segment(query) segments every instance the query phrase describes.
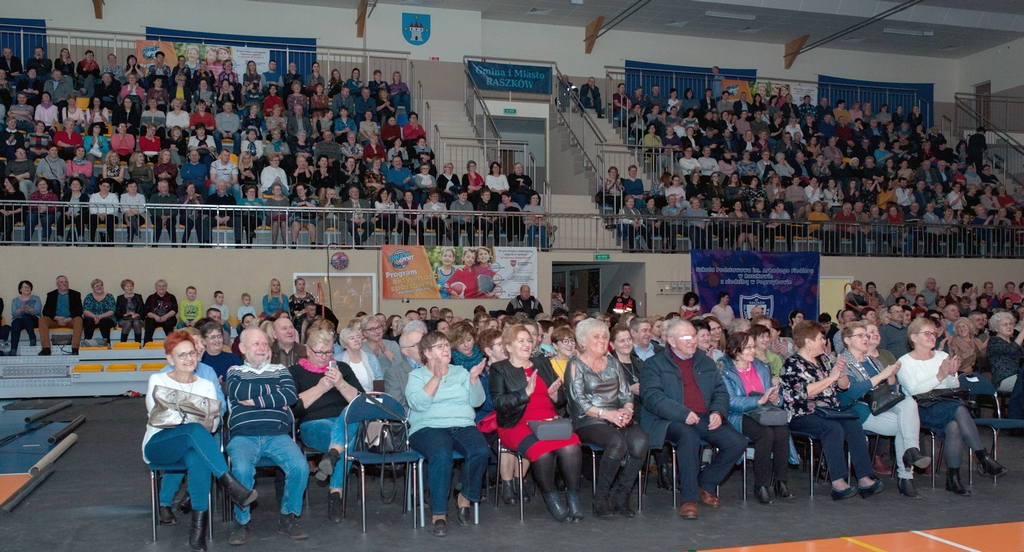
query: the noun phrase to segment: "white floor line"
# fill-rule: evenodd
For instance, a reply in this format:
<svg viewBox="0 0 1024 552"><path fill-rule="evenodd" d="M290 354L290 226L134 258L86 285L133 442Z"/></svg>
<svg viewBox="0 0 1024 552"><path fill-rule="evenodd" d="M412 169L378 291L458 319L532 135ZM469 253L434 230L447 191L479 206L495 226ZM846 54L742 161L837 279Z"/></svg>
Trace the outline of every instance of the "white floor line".
<svg viewBox="0 0 1024 552"><path fill-rule="evenodd" d="M982 552L979 550L975 549L941 538L937 536L933 535L920 531L911 531L911 533L940 542L959 549L969 552Z"/></svg>

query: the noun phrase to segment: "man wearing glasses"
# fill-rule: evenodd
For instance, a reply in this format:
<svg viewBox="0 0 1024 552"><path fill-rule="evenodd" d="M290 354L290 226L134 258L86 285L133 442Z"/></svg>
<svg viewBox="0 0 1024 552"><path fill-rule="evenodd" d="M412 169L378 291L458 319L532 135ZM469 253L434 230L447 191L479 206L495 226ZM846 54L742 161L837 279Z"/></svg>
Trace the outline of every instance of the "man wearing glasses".
<svg viewBox="0 0 1024 552"><path fill-rule="evenodd" d="M286 366L270 362L270 348L266 334L257 328L243 330L240 348L244 356L244 364L229 368L227 376L227 393L231 414L228 421L231 439L227 446L227 452L231 460L233 475L249 489L253 486L256 464L263 458L269 458L282 469L285 475L284 491L281 500L280 515L277 532L298 540L308 538L297 522L302 510L303 496L308 481L309 469L303 453L291 436L293 421L292 412L289 406L295 403L298 395L294 381ZM250 534L250 510L235 505L235 527L228 539L229 544L238 545L246 543ZM294 329L289 320L287 326L294 335Z"/></svg>
<svg viewBox="0 0 1024 552"><path fill-rule="evenodd" d="M405 393L410 373L423 365L423 361L418 348L418 344L425 334L423 330L416 328L403 331L399 339L402 355L402 359L397 359L385 370L384 379L385 392L395 398L408 413L409 408Z"/></svg>
<svg viewBox="0 0 1024 552"><path fill-rule="evenodd" d="M678 472L681 506L678 513L685 519L698 519L698 499L707 506L717 509L722 503L712 491L723 481L746 448L746 438L725 421L728 415L729 395L716 363L697 348L695 327L688 321L676 317L664 323L663 332L669 347L645 361L640 380L642 407L640 422L649 435L653 448L663 443L676 446L678 457ZM702 440L718 448L710 464L701 471L699 453Z"/></svg>

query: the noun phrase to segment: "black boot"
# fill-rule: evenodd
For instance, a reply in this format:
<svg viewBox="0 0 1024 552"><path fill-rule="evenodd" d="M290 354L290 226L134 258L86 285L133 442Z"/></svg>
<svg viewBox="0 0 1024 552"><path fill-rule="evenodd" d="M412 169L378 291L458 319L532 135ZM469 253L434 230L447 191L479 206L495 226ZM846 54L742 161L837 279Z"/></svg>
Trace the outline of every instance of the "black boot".
<svg viewBox="0 0 1024 552"><path fill-rule="evenodd" d="M986 449L981 449L983 450L975 451L975 455L979 461L978 468L979 473L983 475L993 477L1001 475L1007 472L1007 468L1003 466L993 459L991 457Z"/></svg>
<svg viewBox="0 0 1024 552"><path fill-rule="evenodd" d="M189 546L192 551L207 551L207 512L203 511L193 510L192 515L191 526L189 534Z"/></svg>
<svg viewBox="0 0 1024 552"><path fill-rule="evenodd" d="M570 518L574 522L580 522L584 517L583 510L580 503L579 491L570 491L566 490L566 496L567 508Z"/></svg>
<svg viewBox="0 0 1024 552"><path fill-rule="evenodd" d="M218 479L224 489L228 494L232 501L242 507L247 506L257 499L258 495L256 491L247 488L243 485L229 472Z"/></svg>
<svg viewBox="0 0 1024 552"><path fill-rule="evenodd" d="M767 505L773 504L774 502L771 497L771 495L767 487L762 485L755 487L755 496L759 502L759 503Z"/></svg>
<svg viewBox="0 0 1024 552"><path fill-rule="evenodd" d="M509 505L516 505L519 501L519 497L512 480L507 481L500 481L500 496L504 504Z"/></svg>
<svg viewBox="0 0 1024 552"><path fill-rule="evenodd" d="M324 487L328 485L330 477L332 476L336 465L340 458L340 453L335 450L329 450L323 457L318 465L318 469L315 476L318 486Z"/></svg>
<svg viewBox="0 0 1024 552"><path fill-rule="evenodd" d="M902 459L905 467L908 469L918 468L923 469L928 467L931 463L931 458L922 454L918 448L915 447L906 449Z"/></svg>
<svg viewBox="0 0 1024 552"><path fill-rule="evenodd" d="M913 479L906 479L900 478L897 483L897 487L900 493L904 496L915 499L920 499L921 497L917 491L913 481Z"/></svg>
<svg viewBox="0 0 1024 552"><path fill-rule="evenodd" d="M971 496L971 491L963 486L960 479L960 468L948 468L947 473L946 490L961 496Z"/></svg>
<svg viewBox="0 0 1024 552"><path fill-rule="evenodd" d="M516 496L519 496L519 490L522 485L522 499L524 504L529 503L530 501L530 497L533 493L535 489L535 485L532 478L528 478L524 481L522 481L518 478L513 478L513 486Z"/></svg>
<svg viewBox="0 0 1024 552"><path fill-rule="evenodd" d="M162 525L172 525L176 524L177 520L173 512L173 508L170 506L163 506L159 508L159 523Z"/></svg>
<svg viewBox="0 0 1024 552"><path fill-rule="evenodd" d="M570 515L565 506L562 505L560 501L560 497L558 492L544 493L544 500L548 510L556 521L563 522L570 520Z"/></svg>
<svg viewBox="0 0 1024 552"><path fill-rule="evenodd" d="M611 500L613 508L616 513L625 517L631 518L635 516L637 513L630 508L631 489L625 489L619 488L612 496Z"/></svg>
<svg viewBox="0 0 1024 552"><path fill-rule="evenodd" d="M601 518L606 518L614 516L614 512L610 503L609 491L598 491L595 495L593 501L593 511L595 516Z"/></svg>
<svg viewBox="0 0 1024 552"><path fill-rule="evenodd" d="M659 489L672 491L672 481L671 466L659 465L658 468L658 481L657 485Z"/></svg>
<svg viewBox="0 0 1024 552"><path fill-rule="evenodd" d="M172 499L172 507L179 513L183 515L188 515L192 510L190 498L188 491L188 478L187 474L183 479L178 489L175 493Z"/></svg>
<svg viewBox="0 0 1024 552"><path fill-rule="evenodd" d="M774 484L774 489L776 498L783 500L787 500L794 499L795 495L787 489L788 487L786 481L776 480Z"/></svg>

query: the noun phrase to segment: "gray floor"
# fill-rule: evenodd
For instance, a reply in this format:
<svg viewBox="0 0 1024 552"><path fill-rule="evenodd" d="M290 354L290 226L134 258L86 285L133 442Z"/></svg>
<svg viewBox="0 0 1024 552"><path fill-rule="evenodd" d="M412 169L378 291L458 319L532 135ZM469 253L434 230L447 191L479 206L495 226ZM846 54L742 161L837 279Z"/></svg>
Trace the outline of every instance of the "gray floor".
<svg viewBox="0 0 1024 552"><path fill-rule="evenodd" d="M347 550L567 550L622 551L626 550L665 551L710 548L1024 520L1019 498L1024 494L1024 465L1021 438L1003 437L1000 458L1011 470L996 483L976 475L972 498L958 498L940 488L931 490L924 475L917 478L924 500L912 501L899 496L893 480L886 479L887 491L868 500L856 498L835 504L829 497L826 483L817 484L815 499L807 498L807 475L797 471L791 472L791 487L799 494L796 500L767 507L741 500L741 479L738 470L722 489L723 506L716 510L702 508L698 522L679 519L668 492L653 488L648 492L642 516L635 519L600 520L589 517L579 524L556 524L538 499L526 506L526 522L519 522L517 507L482 505L480 526L460 527L452 520L448 537L440 540L423 529L413 529L410 514L402 515L400 504L382 505L375 479L368 493L368 533L360 533L358 504L350 500L348 518L338 525L326 521L326 490L310 484L311 505L301 521L311 538L295 543L275 533L277 516L272 507L274 491L271 478L259 479L262 506L254 510L254 538L242 549L225 544L232 525L219 522L220 512L215 515L213 550L307 550L340 547ZM56 472L11 514L0 512L0 548L6 552L82 550L127 551L175 551L187 549L187 523L161 528L159 542L151 543L148 474L139 450L146 420L143 399L126 399L98 405L105 399L75 399L75 406L53 417L63 421L84 412L89 421L78 429L79 441L56 464ZM584 491L584 508L590 508L590 491Z"/></svg>

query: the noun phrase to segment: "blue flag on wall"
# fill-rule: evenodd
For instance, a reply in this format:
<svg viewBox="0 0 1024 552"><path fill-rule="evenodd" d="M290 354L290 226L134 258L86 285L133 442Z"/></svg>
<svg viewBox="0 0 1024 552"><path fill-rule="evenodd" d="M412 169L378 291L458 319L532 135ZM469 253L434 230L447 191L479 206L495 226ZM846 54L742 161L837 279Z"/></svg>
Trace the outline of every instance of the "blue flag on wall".
<svg viewBox="0 0 1024 552"><path fill-rule="evenodd" d="M761 307L767 317L778 319L785 324L791 311L798 309L804 311L808 319L816 318L819 311L820 254L816 253L777 253L719 250L691 250L692 282L700 298L701 311L706 313L719 302L718 293L724 292L729 294L729 303L736 317L749 318L754 307Z"/></svg>
<svg viewBox="0 0 1024 552"><path fill-rule="evenodd" d="M417 45L423 45L429 40L431 31L430 15L426 14L402 13L402 28L403 36L410 44Z"/></svg>

